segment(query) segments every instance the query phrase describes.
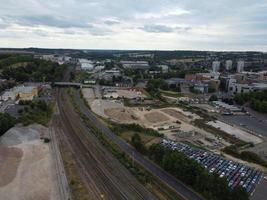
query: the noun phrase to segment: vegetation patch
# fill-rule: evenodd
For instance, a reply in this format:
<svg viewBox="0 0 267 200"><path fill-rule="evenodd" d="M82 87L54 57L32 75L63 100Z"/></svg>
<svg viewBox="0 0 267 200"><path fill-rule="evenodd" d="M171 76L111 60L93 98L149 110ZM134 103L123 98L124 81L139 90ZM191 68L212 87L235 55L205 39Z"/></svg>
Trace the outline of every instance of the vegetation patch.
<svg viewBox="0 0 267 200"><path fill-rule="evenodd" d="M161 94L165 96L177 98L179 97L183 97L183 94L181 93L170 91L161 91Z"/></svg>
<svg viewBox="0 0 267 200"><path fill-rule="evenodd" d="M52 103L47 104L46 102L42 100L37 100L39 101L20 101L20 105L25 105L24 109L23 109L19 111L22 115L19 119L19 123L20 122L24 125L28 125L34 123L38 123L43 125L47 125L50 120L53 113L53 107Z"/></svg>
<svg viewBox="0 0 267 200"><path fill-rule="evenodd" d="M13 79L19 82L32 81L52 81L61 80L63 72L66 70L67 66L65 65L60 65L54 62L37 59L35 59L31 56L26 56L16 55L0 60L0 69L2 70L1 75L2 73L2 78L9 79ZM22 65L14 66L14 64L22 62L27 62L25 65Z"/></svg>
<svg viewBox="0 0 267 200"><path fill-rule="evenodd" d="M163 137L164 135L155 130L149 128L145 128L141 126L138 124L119 124L112 122L110 122L109 128L115 133L118 135L122 134L123 132L130 131L136 132L151 136L159 137Z"/></svg>
<svg viewBox="0 0 267 200"><path fill-rule="evenodd" d="M0 136L4 134L4 133L15 125L16 121L16 119L8 114L6 113L0 113Z"/></svg>
<svg viewBox="0 0 267 200"><path fill-rule="evenodd" d="M226 153L237 158L250 162L261 165L265 167L267 167L267 162L260 157L260 156L253 152L249 151L242 151L240 152L238 148L234 145L233 145L226 147L222 150Z"/></svg>
<svg viewBox="0 0 267 200"><path fill-rule="evenodd" d="M250 103L250 106L253 110L264 113L267 113L267 89L264 90L255 92L241 93L236 94L234 98L235 102L239 104L239 105L243 105L248 102Z"/></svg>

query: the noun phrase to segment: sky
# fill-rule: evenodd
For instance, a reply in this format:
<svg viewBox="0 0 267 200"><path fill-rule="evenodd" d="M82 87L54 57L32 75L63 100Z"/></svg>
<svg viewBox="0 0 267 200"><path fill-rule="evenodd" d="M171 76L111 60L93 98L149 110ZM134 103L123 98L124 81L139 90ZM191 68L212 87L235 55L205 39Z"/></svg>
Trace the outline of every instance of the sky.
<svg viewBox="0 0 267 200"><path fill-rule="evenodd" d="M148 50L213 50L234 51L236 50L267 51L267 0L154 0L0 0L0 47L9 47L24 48L29 47L52 48L97 49L125 49Z"/></svg>

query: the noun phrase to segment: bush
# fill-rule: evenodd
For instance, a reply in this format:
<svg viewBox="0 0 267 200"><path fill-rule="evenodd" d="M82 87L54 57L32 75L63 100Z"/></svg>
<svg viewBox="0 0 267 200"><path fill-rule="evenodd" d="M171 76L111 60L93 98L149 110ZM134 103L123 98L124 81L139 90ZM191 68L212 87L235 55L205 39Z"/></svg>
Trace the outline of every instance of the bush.
<svg viewBox="0 0 267 200"><path fill-rule="evenodd" d="M138 124L120 124L112 123L110 127L112 131L119 135L124 132L127 131L131 131L145 134L146 135L154 136L159 137L163 137L163 134L161 134L158 132L154 130L149 128L145 128L141 126Z"/></svg>
<svg viewBox="0 0 267 200"><path fill-rule="evenodd" d="M212 95L209 99L210 103L212 101L218 101L218 97L216 95Z"/></svg>
<svg viewBox="0 0 267 200"><path fill-rule="evenodd" d="M46 102L42 100L37 100L39 101L34 101L30 102L29 106L24 108L24 111L22 115L19 119L20 122L24 125L28 125L32 123L38 123L44 125L46 125L50 119L52 115L53 111L52 105L51 104L47 104Z"/></svg>
<svg viewBox="0 0 267 200"><path fill-rule="evenodd" d="M131 140L131 144L134 146L136 150L143 154L146 154L147 151L143 143L139 134L135 133L132 137Z"/></svg>

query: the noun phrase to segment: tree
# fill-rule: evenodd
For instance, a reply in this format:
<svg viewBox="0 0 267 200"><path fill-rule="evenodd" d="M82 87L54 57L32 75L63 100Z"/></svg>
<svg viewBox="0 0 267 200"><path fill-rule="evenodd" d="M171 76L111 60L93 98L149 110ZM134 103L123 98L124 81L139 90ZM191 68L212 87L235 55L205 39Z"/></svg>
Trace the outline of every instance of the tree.
<svg viewBox="0 0 267 200"><path fill-rule="evenodd" d="M16 122L15 118L6 113L0 113L0 136L4 134L7 130L14 126Z"/></svg>
<svg viewBox="0 0 267 200"><path fill-rule="evenodd" d="M135 133L132 137L131 139L131 143L136 149L138 151L141 153L145 154L146 153L146 149L143 143L139 134Z"/></svg>
<svg viewBox="0 0 267 200"><path fill-rule="evenodd" d="M212 101L218 101L218 97L215 95L211 95L211 97L209 99L210 103Z"/></svg>

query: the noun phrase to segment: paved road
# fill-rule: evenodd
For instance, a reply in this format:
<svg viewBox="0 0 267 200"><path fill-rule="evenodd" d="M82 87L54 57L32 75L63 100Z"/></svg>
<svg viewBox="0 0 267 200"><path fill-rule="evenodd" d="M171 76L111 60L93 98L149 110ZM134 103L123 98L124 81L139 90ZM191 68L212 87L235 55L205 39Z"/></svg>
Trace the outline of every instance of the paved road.
<svg viewBox="0 0 267 200"><path fill-rule="evenodd" d="M108 128L88 109L84 103L84 102L80 97L78 91L75 91L74 96L76 102L80 108L80 109L88 118L91 122L93 124L103 133L111 140L116 144L125 152L129 155L134 155L134 160L143 166L154 175L161 179L164 182L170 187L172 188L185 199L188 200L203 200L204 198L200 196L200 195L189 188L159 167L145 158L133 148L130 146L124 141L118 137Z"/></svg>

